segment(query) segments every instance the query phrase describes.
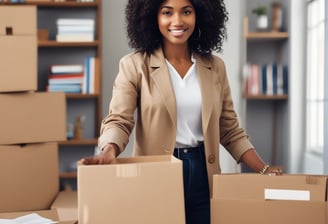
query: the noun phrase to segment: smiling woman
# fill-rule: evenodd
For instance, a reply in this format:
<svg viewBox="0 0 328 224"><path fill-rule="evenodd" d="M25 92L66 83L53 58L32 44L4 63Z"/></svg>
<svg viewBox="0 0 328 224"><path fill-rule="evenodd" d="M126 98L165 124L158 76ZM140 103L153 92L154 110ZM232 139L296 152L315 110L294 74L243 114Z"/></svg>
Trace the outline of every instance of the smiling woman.
<svg viewBox="0 0 328 224"><path fill-rule="evenodd" d="M186 224L210 224L210 199L213 175L221 172L219 154L220 144L224 147L238 163L243 162L255 171L264 174L280 174L280 171L269 166L258 156L245 131L240 127L237 115L234 109L229 83L224 62L221 58L212 54L213 51L221 52L226 35L226 23L228 19L228 14L223 0L129 0L126 7L126 15L127 33L130 45L135 51L126 55L120 60L119 71L114 82L113 93L109 108L109 113L102 121L99 145L100 155L82 160L83 164L104 164L113 162L119 154L124 151L133 129L135 133L133 149L133 155L160 155L167 154L172 155L182 160Z"/></svg>

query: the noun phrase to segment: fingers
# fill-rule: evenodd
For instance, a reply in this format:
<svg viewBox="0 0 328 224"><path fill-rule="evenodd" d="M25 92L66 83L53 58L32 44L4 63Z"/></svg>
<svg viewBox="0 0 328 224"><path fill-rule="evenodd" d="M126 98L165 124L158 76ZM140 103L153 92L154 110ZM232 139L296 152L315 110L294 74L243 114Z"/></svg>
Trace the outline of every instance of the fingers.
<svg viewBox="0 0 328 224"><path fill-rule="evenodd" d="M94 165L105 164L109 164L116 163L116 159L110 156L102 155L98 155L98 156L82 158L82 159L78 161L78 165Z"/></svg>
<svg viewBox="0 0 328 224"><path fill-rule="evenodd" d="M279 168L275 169L269 170L268 175L272 175L273 176L278 175L282 175L283 173L284 172L280 169Z"/></svg>
<svg viewBox="0 0 328 224"><path fill-rule="evenodd" d="M81 159L78 163L78 164L87 165L92 165L103 164L103 160L102 156L96 156L92 157L88 157Z"/></svg>

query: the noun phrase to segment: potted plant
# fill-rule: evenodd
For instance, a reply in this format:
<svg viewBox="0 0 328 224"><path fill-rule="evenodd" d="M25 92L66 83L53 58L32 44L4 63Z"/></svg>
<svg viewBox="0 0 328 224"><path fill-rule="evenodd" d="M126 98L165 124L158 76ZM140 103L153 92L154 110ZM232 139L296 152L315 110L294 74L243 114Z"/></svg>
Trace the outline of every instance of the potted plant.
<svg viewBox="0 0 328 224"><path fill-rule="evenodd" d="M264 6L260 6L252 10L252 14L253 12L257 17L257 29L260 30L264 30L268 29L268 21L267 8Z"/></svg>

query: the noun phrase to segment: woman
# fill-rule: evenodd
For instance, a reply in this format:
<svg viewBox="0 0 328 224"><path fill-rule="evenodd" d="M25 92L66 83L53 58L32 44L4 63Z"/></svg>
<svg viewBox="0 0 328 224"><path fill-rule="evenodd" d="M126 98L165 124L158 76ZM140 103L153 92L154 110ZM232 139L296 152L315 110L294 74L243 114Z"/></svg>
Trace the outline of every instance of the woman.
<svg viewBox="0 0 328 224"><path fill-rule="evenodd" d="M186 224L210 224L210 198L212 175L220 172L219 155L219 144L223 145L237 162L244 162L255 171L263 173L280 171L274 170L265 164L257 154L243 129L239 127L237 116L234 110L230 89L223 61L218 57L211 54L212 50L221 51L223 42L226 37L226 24L228 16L223 0L129 0L126 9L127 32L130 46L136 51L123 57L120 62L119 72L114 83L113 92L108 115L103 119L99 141L100 155L92 158L87 158L82 161L86 164L96 164L111 163L125 148L132 130L135 125L134 155L145 155L172 154L181 159L183 163L186 217ZM136 110L136 119L133 118Z"/></svg>

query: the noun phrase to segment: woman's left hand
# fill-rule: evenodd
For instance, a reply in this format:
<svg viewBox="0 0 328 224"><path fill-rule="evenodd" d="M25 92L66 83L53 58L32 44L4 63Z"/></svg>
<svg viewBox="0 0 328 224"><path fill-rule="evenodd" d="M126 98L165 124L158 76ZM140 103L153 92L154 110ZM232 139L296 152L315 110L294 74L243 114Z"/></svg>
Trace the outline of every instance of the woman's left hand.
<svg viewBox="0 0 328 224"><path fill-rule="evenodd" d="M271 166L266 170L265 174L268 175L282 175L283 173L282 169L275 167L271 167Z"/></svg>

